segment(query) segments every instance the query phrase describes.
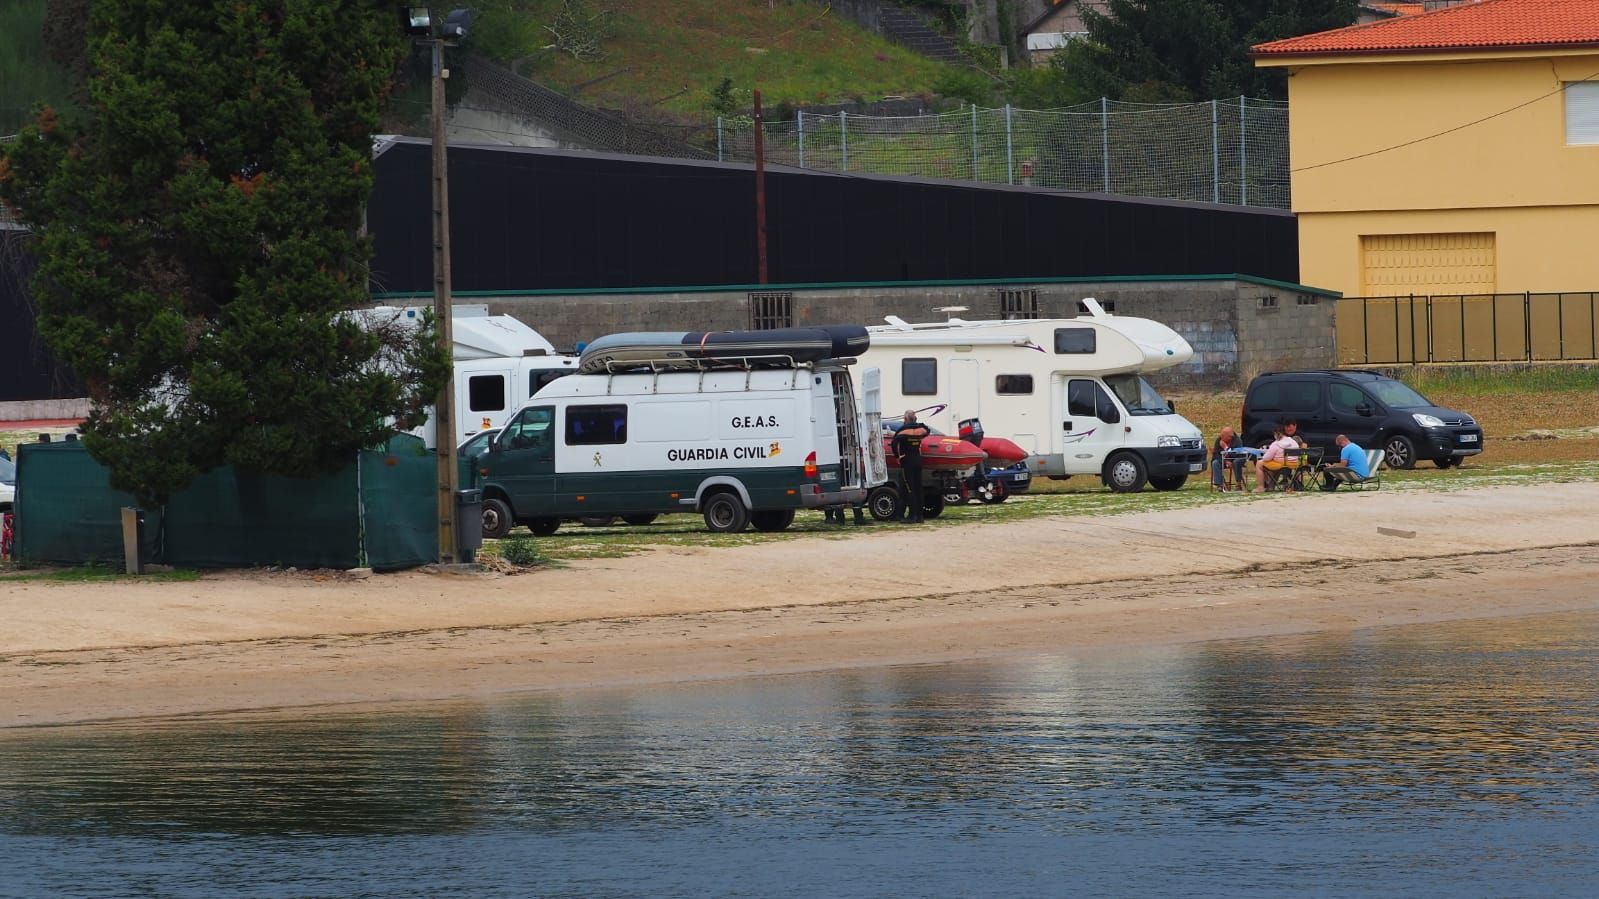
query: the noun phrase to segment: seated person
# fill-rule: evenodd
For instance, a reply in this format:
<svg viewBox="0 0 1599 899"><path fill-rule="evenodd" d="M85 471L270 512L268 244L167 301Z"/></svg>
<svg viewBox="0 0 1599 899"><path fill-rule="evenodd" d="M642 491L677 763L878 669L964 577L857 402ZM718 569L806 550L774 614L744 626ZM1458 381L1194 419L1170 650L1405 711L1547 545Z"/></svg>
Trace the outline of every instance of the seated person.
<svg viewBox="0 0 1599 899"><path fill-rule="evenodd" d="M1324 490L1334 490L1340 481L1347 483L1357 483L1370 477L1371 473L1365 451L1343 434L1339 434L1334 440L1339 449L1339 461L1322 466Z"/></svg>
<svg viewBox="0 0 1599 899"><path fill-rule="evenodd" d="M1237 489L1242 489L1244 481L1244 458L1237 454L1229 459L1223 459L1224 453L1240 449L1241 442L1233 428L1224 426L1213 446L1211 463L1212 485L1218 489L1224 489L1224 466L1232 467L1233 481Z"/></svg>
<svg viewBox="0 0 1599 899"><path fill-rule="evenodd" d="M1299 449L1299 445L1293 438L1286 436L1283 425L1275 425L1272 430L1274 440L1269 444L1260 460L1256 465L1257 481L1256 492L1264 492L1274 478L1274 474L1288 467L1286 451Z"/></svg>
<svg viewBox="0 0 1599 899"><path fill-rule="evenodd" d="M1297 428L1297 421L1294 419L1288 419L1283 425L1284 435L1294 440L1299 448L1308 448L1308 444L1303 438L1298 435Z"/></svg>

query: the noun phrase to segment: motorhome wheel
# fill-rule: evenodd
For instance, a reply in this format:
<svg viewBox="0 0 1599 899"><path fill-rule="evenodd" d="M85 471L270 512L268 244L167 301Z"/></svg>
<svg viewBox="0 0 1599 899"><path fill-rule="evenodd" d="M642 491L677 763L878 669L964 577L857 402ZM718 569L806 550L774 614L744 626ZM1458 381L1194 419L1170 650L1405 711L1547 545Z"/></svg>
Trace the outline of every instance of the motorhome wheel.
<svg viewBox="0 0 1599 899"><path fill-rule="evenodd" d="M659 515L652 513L646 514L635 514L622 516L622 521L628 525L637 526L645 526L654 522Z"/></svg>
<svg viewBox="0 0 1599 899"><path fill-rule="evenodd" d="M703 515L708 529L717 533L737 533L743 531L749 522L749 513L737 495L730 492L719 492L708 498L703 504Z"/></svg>
<svg viewBox="0 0 1599 899"><path fill-rule="evenodd" d="M482 502L482 536L488 539L499 539L504 537L514 524L513 512L506 502L497 498L485 498Z"/></svg>
<svg viewBox="0 0 1599 899"><path fill-rule="evenodd" d="M1187 479L1187 475L1180 475L1161 477L1149 477L1149 483L1156 489L1162 491L1174 491L1180 489L1185 483Z"/></svg>
<svg viewBox="0 0 1599 899"><path fill-rule="evenodd" d="M603 527L611 525L615 520L615 516L581 516L578 520L583 525L587 527Z"/></svg>
<svg viewBox="0 0 1599 899"><path fill-rule="evenodd" d="M560 526L560 520L555 518L536 518L529 520L528 525L529 529L535 536L546 537L554 534Z"/></svg>
<svg viewBox="0 0 1599 899"><path fill-rule="evenodd" d="M1105 468L1105 482L1114 492L1123 493L1139 492L1145 486L1147 470L1143 462L1136 454L1124 452L1111 458Z"/></svg>

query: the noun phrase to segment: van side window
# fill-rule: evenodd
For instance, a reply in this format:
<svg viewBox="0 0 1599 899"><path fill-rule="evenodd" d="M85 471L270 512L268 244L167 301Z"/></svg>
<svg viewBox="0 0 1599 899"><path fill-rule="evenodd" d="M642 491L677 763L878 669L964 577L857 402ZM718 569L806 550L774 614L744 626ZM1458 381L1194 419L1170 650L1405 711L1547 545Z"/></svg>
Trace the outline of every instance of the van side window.
<svg viewBox="0 0 1599 899"><path fill-rule="evenodd" d="M1092 381L1080 379L1074 379L1069 382L1068 389L1068 414L1072 416L1096 417L1096 385Z"/></svg>
<svg viewBox="0 0 1599 899"><path fill-rule="evenodd" d="M902 393L906 395L937 395L937 360L932 358L907 358L902 361Z"/></svg>
<svg viewBox="0 0 1599 899"><path fill-rule="evenodd" d="M1305 381L1282 382L1281 408L1287 412L1315 412L1321 407L1321 386L1319 382Z"/></svg>
<svg viewBox="0 0 1599 899"><path fill-rule="evenodd" d="M551 407L540 407L523 410L506 428L499 441L502 447L508 449L517 449L547 447L550 443L550 431L553 420L553 411Z"/></svg>
<svg viewBox="0 0 1599 899"><path fill-rule="evenodd" d="M1033 393L1033 375L996 375L996 393L1000 395L1029 395Z"/></svg>
<svg viewBox="0 0 1599 899"><path fill-rule="evenodd" d="M580 406L568 406L566 410L566 445L578 445L623 444L627 442L627 405L584 405Z"/></svg>
<svg viewBox="0 0 1599 899"><path fill-rule="evenodd" d="M1373 405L1369 399L1360 389L1349 384L1337 383L1330 383L1328 387L1331 406L1335 411L1345 413L1356 413L1357 408L1363 405L1370 407Z"/></svg>
<svg viewBox="0 0 1599 899"><path fill-rule="evenodd" d="M530 371L529 396L537 394L539 390L551 382L561 377L574 373L570 370L558 369L553 370L544 369Z"/></svg>
<svg viewBox="0 0 1599 899"><path fill-rule="evenodd" d="M505 377L501 375L478 375L468 378L468 407L471 412L494 411L502 411L506 408L505 387Z"/></svg>
<svg viewBox="0 0 1599 899"><path fill-rule="evenodd" d="M1076 328L1057 328L1054 332L1054 353L1059 354L1091 354L1096 352L1096 331L1092 328L1074 327Z"/></svg>
<svg viewBox="0 0 1599 899"><path fill-rule="evenodd" d="M1281 409L1281 382L1269 381L1256 386L1253 392L1249 396L1247 406L1258 409Z"/></svg>

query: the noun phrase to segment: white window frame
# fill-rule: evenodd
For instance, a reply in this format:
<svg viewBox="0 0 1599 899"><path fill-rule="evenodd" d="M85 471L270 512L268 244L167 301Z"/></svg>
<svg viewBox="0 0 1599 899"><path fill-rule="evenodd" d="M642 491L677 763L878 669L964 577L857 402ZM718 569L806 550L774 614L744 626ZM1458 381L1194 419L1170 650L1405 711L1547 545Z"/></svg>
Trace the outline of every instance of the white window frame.
<svg viewBox="0 0 1599 899"><path fill-rule="evenodd" d="M1565 82L1564 89L1564 104L1565 142L1567 146L1599 146L1599 81Z"/></svg>

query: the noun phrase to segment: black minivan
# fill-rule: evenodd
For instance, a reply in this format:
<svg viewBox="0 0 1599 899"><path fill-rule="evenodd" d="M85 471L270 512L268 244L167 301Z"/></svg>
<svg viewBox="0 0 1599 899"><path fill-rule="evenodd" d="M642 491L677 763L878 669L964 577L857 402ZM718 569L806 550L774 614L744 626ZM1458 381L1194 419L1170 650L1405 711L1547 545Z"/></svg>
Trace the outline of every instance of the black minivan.
<svg viewBox="0 0 1599 899"><path fill-rule="evenodd" d="M1420 459L1431 459L1440 469L1459 464L1463 458L1483 452L1483 431L1472 415L1439 407L1404 383L1375 371L1357 370L1271 372L1257 376L1249 386L1241 416L1246 446L1261 446L1270 442L1272 425L1290 420L1298 422L1298 435L1309 445L1336 455L1335 437L1342 432L1363 449L1384 449L1388 466L1408 470Z"/></svg>

